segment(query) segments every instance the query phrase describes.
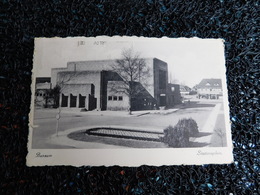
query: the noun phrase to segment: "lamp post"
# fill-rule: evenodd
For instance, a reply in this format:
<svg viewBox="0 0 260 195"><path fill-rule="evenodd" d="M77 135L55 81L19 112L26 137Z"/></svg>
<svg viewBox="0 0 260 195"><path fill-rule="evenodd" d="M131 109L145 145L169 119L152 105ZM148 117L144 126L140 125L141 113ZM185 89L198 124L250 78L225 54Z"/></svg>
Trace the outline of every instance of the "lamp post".
<svg viewBox="0 0 260 195"><path fill-rule="evenodd" d="M59 111L57 115L56 116L56 120L57 118L56 123L56 136L58 136L59 127L60 113L61 111L59 107Z"/></svg>

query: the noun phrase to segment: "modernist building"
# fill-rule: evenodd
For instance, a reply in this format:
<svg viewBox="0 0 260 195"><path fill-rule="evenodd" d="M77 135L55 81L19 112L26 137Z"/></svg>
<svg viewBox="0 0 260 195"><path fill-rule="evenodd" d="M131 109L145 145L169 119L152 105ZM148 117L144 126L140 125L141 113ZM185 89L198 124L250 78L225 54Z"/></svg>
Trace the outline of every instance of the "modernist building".
<svg viewBox="0 0 260 195"><path fill-rule="evenodd" d="M169 83L167 87L167 99L168 107L171 107L177 104L180 104L181 102L182 97L181 99L180 85L176 84L171 84Z"/></svg>
<svg viewBox="0 0 260 195"><path fill-rule="evenodd" d="M202 79L202 81L196 86L198 95L197 94L198 98L216 99L218 99L220 95L221 97L222 95L222 84L221 79Z"/></svg>
<svg viewBox="0 0 260 195"><path fill-rule="evenodd" d="M51 76L51 84L53 87L57 85L61 86L60 103L60 107L81 108L85 108L88 110L124 110L129 109L129 102L131 102L131 107L133 110L154 109L163 106L170 106L175 101L171 101L171 98L168 98L169 93L173 95L168 88L168 67L167 63L156 58L148 58L150 59L145 59L145 61L150 73L145 82L142 81L138 82L133 82L133 87L137 89L138 93L130 100L124 91L113 90L116 88L119 89L124 84L122 79L118 74L114 72L112 67L115 63L115 60L86 61L70 62L69 61L66 68L53 68Z"/></svg>

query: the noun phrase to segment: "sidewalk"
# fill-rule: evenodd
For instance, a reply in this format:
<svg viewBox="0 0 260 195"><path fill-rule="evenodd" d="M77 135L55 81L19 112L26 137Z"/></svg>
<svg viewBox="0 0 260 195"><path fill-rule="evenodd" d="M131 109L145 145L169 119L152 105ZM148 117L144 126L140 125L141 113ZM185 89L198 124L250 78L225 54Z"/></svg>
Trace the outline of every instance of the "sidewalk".
<svg viewBox="0 0 260 195"><path fill-rule="evenodd" d="M117 116L134 117L138 117L149 114L159 114L163 115L170 114L175 112L180 109L170 109L166 110L146 110L136 111L132 111L131 115L126 111L93 111L81 112L77 112L77 114L87 115L91 115L108 116Z"/></svg>
<svg viewBox="0 0 260 195"><path fill-rule="evenodd" d="M85 116L89 115L94 116L109 116L128 117L138 117L149 114L156 114L165 115L173 113L179 110L181 108L173 108L175 109L157 110L146 110L136 111L132 111L132 113L130 116L129 112L125 111L111 111L107 110L103 111L94 111L96 110L90 111L81 111L78 109L61 109L61 113L72 114L80 115ZM57 113L60 111L57 109L39 109L38 111L42 112L46 112ZM37 112L37 110L35 111Z"/></svg>
<svg viewBox="0 0 260 195"><path fill-rule="evenodd" d="M217 119L219 112L220 114L221 103L217 104L216 105L211 112L205 124L199 133L204 134L204 136L199 137L192 140L192 142L204 144L208 146L211 144L211 139L213 135L215 126Z"/></svg>

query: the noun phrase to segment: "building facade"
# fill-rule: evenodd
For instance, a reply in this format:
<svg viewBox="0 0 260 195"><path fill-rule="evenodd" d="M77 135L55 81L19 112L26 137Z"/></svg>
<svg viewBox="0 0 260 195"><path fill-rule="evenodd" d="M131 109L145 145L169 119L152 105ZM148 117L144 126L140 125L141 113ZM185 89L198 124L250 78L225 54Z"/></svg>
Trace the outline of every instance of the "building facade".
<svg viewBox="0 0 260 195"><path fill-rule="evenodd" d="M181 103L181 98L182 100L180 90L180 85L176 84L170 84L169 82L168 86L167 99L168 107L173 107L173 106Z"/></svg>
<svg viewBox="0 0 260 195"><path fill-rule="evenodd" d="M133 110L153 109L170 104L167 97L169 92L168 87L168 67L167 63L156 58L145 59L146 65L150 72L145 81L133 82L133 86L139 92L130 99L125 91L112 90L118 88L124 84L122 79L118 74L114 72L112 67L117 62L114 60L86 61L72 62L68 62L66 68L53 68L51 76L51 84L53 87L57 85L61 86L60 97L60 107L79 108L84 108L87 110L125 110L129 109L129 101Z"/></svg>
<svg viewBox="0 0 260 195"><path fill-rule="evenodd" d="M196 86L197 90L197 94L198 98L214 99L218 99L221 95L222 97L222 84L221 79L202 79L202 81Z"/></svg>
<svg viewBox="0 0 260 195"><path fill-rule="evenodd" d="M36 84L35 82L36 87L35 94L35 106L38 107L47 107L52 104L52 102L50 98L48 97L49 95L49 91L51 88L51 84L50 82L51 78L49 77L39 77L41 78L36 78Z"/></svg>

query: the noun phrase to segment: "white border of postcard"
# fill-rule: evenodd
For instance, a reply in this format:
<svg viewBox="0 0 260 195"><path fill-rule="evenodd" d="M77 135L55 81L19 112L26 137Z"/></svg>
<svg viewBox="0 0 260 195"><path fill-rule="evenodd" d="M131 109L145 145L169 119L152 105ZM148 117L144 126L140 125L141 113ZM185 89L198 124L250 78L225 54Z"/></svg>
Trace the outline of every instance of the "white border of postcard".
<svg viewBox="0 0 260 195"><path fill-rule="evenodd" d="M84 37L56 38L36 38L35 42L34 63L33 67L31 91L32 91L31 106L29 129L28 149L27 162L27 166L43 166L47 165L49 166L60 165L83 166L111 166L115 165L124 166L130 166L153 165L157 166L168 165L191 165L214 164L227 164L233 162L231 131L231 127L230 123L226 79L224 45L224 40L220 39L178 38L166 38L168 37L158 38L130 37L124 37L116 36L112 37L102 36L97 37L92 37L88 38ZM221 61L222 66L220 67L222 74L223 95L225 119L226 123L227 147L211 147L189 148L160 148L138 149L134 148L120 149L117 148L113 149L32 149L33 130L34 124L33 125L34 110L35 76L39 68L36 63L37 58L41 55L42 49L40 43L39 45L41 39L59 39L75 41L75 40L98 41L108 41L112 40L125 41L136 41L146 39L144 40L161 41L184 41L191 40L203 41L211 43L214 42L220 45L217 58Z"/></svg>

